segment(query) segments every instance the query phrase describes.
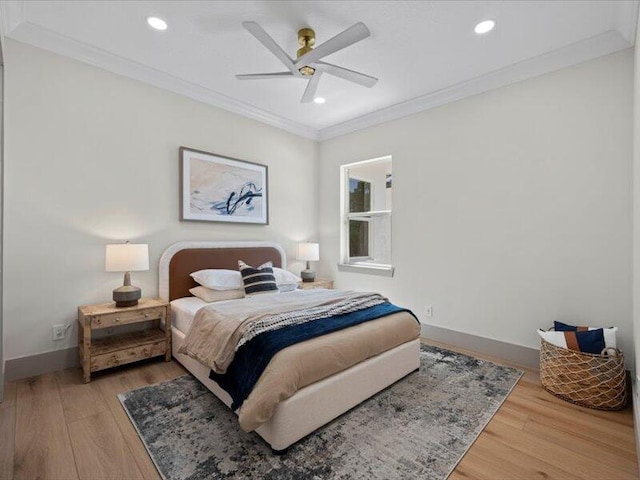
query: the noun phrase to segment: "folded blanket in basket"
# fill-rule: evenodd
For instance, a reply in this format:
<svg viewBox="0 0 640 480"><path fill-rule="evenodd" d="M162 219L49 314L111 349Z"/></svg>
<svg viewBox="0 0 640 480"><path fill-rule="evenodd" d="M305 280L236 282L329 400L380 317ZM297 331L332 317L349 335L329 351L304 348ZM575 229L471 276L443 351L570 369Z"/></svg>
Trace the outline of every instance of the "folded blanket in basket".
<svg viewBox="0 0 640 480"><path fill-rule="evenodd" d="M584 332L588 330L595 330L602 329L602 333L604 334L604 344L605 348L618 348L616 344L616 334L618 331L618 327L579 327L556 321L553 324L553 329L557 332Z"/></svg>
<svg viewBox="0 0 640 480"><path fill-rule="evenodd" d="M574 331L589 331L601 329L603 330L604 340L605 344L605 348L610 348L617 349L616 339L617 327L599 327L577 326L569 325L558 321L554 321L554 331L559 332Z"/></svg>
<svg viewBox="0 0 640 480"><path fill-rule="evenodd" d="M595 330L577 331L550 331L538 330L538 333L541 338L556 346L586 353L599 354L606 348L603 329L593 329Z"/></svg>

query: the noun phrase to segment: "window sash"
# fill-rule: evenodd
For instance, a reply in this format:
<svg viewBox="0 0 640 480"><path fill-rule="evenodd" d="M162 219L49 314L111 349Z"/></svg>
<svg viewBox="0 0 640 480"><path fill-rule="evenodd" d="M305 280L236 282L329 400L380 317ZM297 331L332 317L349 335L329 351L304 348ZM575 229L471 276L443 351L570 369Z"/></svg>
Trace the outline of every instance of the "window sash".
<svg viewBox="0 0 640 480"><path fill-rule="evenodd" d="M367 199L367 196L363 195L363 202L368 203L367 207L370 208L374 195L373 188L373 184L369 181L365 180L355 177L353 177L348 174L347 182L347 205L346 211L351 213L351 184L350 186L351 180L368 185L368 202L364 202L365 199ZM352 212L353 213L363 213L361 212Z"/></svg>
<svg viewBox="0 0 640 480"><path fill-rule="evenodd" d="M372 224L369 218L357 218L353 219L346 219L347 239L348 245L347 254L348 262L363 262L372 258L371 254L373 247L373 239ZM367 224L367 249L368 255L360 256L351 256L351 221L361 222Z"/></svg>
<svg viewBox="0 0 640 480"><path fill-rule="evenodd" d="M347 246L345 263L355 265L365 265L377 267L390 267L392 264L373 263L369 261L373 259L372 253L374 249L375 233L373 229L373 224L371 221L373 217L391 217L393 211L389 210L382 211L359 212L353 213L346 213L344 218L346 237ZM367 222L369 223L368 256L359 256L355 257L350 255L350 250L349 246L351 238L350 235L349 223L351 220Z"/></svg>
<svg viewBox="0 0 640 480"><path fill-rule="evenodd" d="M373 217L391 216L392 212L391 210L384 210L380 211L357 212L349 213L345 213L346 220L355 219L353 220L360 219L369 219Z"/></svg>

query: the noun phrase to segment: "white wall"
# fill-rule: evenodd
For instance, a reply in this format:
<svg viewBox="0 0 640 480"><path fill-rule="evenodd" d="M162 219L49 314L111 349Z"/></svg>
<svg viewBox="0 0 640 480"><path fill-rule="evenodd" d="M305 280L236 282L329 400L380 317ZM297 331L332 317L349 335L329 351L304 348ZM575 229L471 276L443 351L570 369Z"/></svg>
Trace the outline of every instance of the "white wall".
<svg viewBox="0 0 640 480"><path fill-rule="evenodd" d="M640 22L640 18L636 32L636 40L634 52L634 92L633 153L633 200L634 204L633 213L633 332L635 349L634 353L636 370L633 375L632 385L634 390L633 394L635 428L636 434L636 449L639 458L640 456L640 396L638 379L640 375L638 368L640 360L640 190L640 68Z"/></svg>
<svg viewBox="0 0 640 480"><path fill-rule="evenodd" d="M51 342L51 324L74 322L76 305L110 300L111 290L121 283L120 274L103 272L104 244L125 239L150 243L152 271L132 274L145 295L157 294L157 261L164 248L179 240L273 239L283 243L292 259L298 239L316 240L322 231L320 272L335 278L338 288L376 289L414 310L424 322L423 305L435 306L431 324L527 346L539 346L534 330L557 320L621 326L622 348L631 353L631 182L632 52L626 51L338 138L317 144L266 125L10 40L6 44L6 145L4 314L5 358L14 358L75 345L75 326L65 342ZM178 222L178 147L182 145L270 165L270 226L252 226ZM390 154L394 157L393 244L394 279L339 271L339 165Z"/></svg>
<svg viewBox="0 0 640 480"><path fill-rule="evenodd" d="M0 402L4 401L5 364L4 360L3 343L3 327L2 308L3 296L2 273L2 267L3 261L2 257L3 245L3 210L3 189L4 184L3 173L4 151L4 137L3 133L4 125L4 89L3 85L4 81L3 51L4 47L4 40L0 34Z"/></svg>
<svg viewBox="0 0 640 480"><path fill-rule="evenodd" d="M535 329L549 327L555 319L582 324L619 325L622 346L631 356L632 308L631 290L632 232L631 145L633 52L629 50L321 143L320 149L320 212L321 272L334 278L338 288L381 290L396 303L410 307L425 322L424 305L433 304L434 316L427 321L433 325L535 348L540 345ZM396 275L392 278L337 271L339 256L339 165L385 155L393 155L393 260Z"/></svg>
<svg viewBox="0 0 640 480"><path fill-rule="evenodd" d="M269 126L8 39L5 52L6 96L5 286L4 295L5 359L9 359L76 345L76 307L81 304L110 301L111 290L122 283L121 273L104 273L104 244L125 239L149 243L151 271L132 273L133 283L141 287L145 296L157 295L157 261L166 246L181 240L250 240L269 239L281 242L293 260L296 241L317 238L317 144ZM270 226L260 226L183 222L178 222L178 149L181 145L269 165ZM51 324L74 323L66 342L51 341ZM294 270L302 265L289 263Z"/></svg>

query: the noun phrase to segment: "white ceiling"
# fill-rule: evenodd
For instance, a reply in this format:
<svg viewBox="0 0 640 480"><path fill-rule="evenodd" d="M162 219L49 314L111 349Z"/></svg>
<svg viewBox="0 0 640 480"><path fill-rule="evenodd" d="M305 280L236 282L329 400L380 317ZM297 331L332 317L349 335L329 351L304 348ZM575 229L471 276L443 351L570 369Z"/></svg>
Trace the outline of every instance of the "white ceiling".
<svg viewBox="0 0 640 480"><path fill-rule="evenodd" d="M305 2L263 1L2 1L0 7L4 35L252 117L312 138L326 138L384 121L625 48L633 45L638 6L636 1L317 1ZM240 25L247 20L257 21L293 58L297 47L296 30L307 25L315 29L318 45L360 20L371 30L371 37L328 57L327 61L380 78L371 90L324 74L317 93L328 101L323 105L299 103L307 82L296 79L237 81L234 74L283 71L283 65ZM474 25L487 17L496 20L496 30L484 36L474 34ZM165 32L153 31L144 21L151 14L165 19L170 27Z"/></svg>

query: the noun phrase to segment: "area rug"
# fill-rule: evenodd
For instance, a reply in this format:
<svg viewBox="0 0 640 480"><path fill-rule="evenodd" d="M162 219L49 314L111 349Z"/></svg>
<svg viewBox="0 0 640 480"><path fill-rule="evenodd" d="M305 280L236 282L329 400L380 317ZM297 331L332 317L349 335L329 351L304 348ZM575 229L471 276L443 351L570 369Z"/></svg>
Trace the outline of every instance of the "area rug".
<svg viewBox="0 0 640 480"><path fill-rule="evenodd" d="M166 480L225 479L229 478L256 479L443 479L447 477L504 401L521 376L521 371L427 345L421 345L421 370L409 375L292 446L286 455L275 456L268 445L256 434L241 432L236 415L193 377L189 375L119 395L120 400L137 430L160 474Z"/></svg>

